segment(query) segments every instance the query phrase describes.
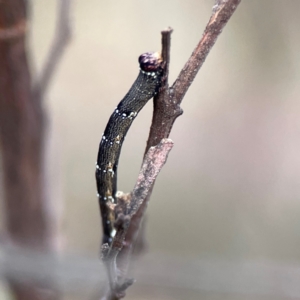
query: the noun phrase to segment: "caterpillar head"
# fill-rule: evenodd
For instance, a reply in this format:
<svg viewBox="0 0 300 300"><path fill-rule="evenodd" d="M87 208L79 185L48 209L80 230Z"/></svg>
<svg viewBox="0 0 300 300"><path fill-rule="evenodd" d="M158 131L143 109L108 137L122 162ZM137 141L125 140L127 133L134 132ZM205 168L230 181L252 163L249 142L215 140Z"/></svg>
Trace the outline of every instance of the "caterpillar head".
<svg viewBox="0 0 300 300"><path fill-rule="evenodd" d="M162 67L162 59L161 55L157 52L147 52L139 56L139 62L141 70L145 71L146 72L156 72L161 71Z"/></svg>

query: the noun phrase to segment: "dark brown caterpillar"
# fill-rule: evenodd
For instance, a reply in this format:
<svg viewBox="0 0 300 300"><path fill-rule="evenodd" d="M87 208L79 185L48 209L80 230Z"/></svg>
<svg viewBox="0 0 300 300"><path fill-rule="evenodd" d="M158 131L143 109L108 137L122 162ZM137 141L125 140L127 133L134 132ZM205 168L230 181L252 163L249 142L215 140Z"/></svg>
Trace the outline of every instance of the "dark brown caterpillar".
<svg viewBox="0 0 300 300"><path fill-rule="evenodd" d="M140 71L138 76L129 91L117 106L110 118L106 127L99 146L99 150L96 165L96 178L98 194L97 194L99 201L102 219L103 231L103 235L102 244L106 243L110 244L115 234L114 224L114 213L109 204L116 204L117 180L117 170L118 162L122 145L127 132L136 116L146 103L150 99L156 94L160 86L163 74L162 61L158 53L144 53L139 57Z"/></svg>

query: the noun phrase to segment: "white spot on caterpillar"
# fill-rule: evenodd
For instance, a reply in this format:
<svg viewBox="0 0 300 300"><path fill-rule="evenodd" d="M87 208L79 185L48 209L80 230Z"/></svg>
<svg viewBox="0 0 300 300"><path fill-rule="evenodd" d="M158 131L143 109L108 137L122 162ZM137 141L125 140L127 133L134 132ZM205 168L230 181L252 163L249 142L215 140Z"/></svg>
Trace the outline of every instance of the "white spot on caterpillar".
<svg viewBox="0 0 300 300"><path fill-rule="evenodd" d="M120 142L121 141L116 141L116 144L119 144Z"/></svg>
<svg viewBox="0 0 300 300"><path fill-rule="evenodd" d="M105 197L102 199L105 201L108 199Z"/></svg>
<svg viewBox="0 0 300 300"><path fill-rule="evenodd" d="M110 224L110 221L108 220L107 219L106 224Z"/></svg>
<svg viewBox="0 0 300 300"><path fill-rule="evenodd" d="M124 194L122 191L117 191L116 193L116 197L119 198Z"/></svg>
<svg viewBox="0 0 300 300"><path fill-rule="evenodd" d="M101 169L97 163L96 165L96 169L102 170Z"/></svg>
<svg viewBox="0 0 300 300"><path fill-rule="evenodd" d="M98 192L97 195L98 199L100 196Z"/></svg>
<svg viewBox="0 0 300 300"><path fill-rule="evenodd" d="M103 170L104 173L106 173L106 170Z"/></svg>
<svg viewBox="0 0 300 300"><path fill-rule="evenodd" d="M113 229L110 234L112 238L115 236L116 232L116 231L117 230ZM111 238L110 237L110 239L111 239Z"/></svg>
<svg viewBox="0 0 300 300"><path fill-rule="evenodd" d="M124 113L123 112L122 116L126 117L126 114Z"/></svg>
<svg viewBox="0 0 300 300"><path fill-rule="evenodd" d="M112 196L108 196L108 199L111 200L112 203L114 203L114 198Z"/></svg>
<svg viewBox="0 0 300 300"><path fill-rule="evenodd" d="M107 240L111 243L112 242L112 238L111 237Z"/></svg>
<svg viewBox="0 0 300 300"><path fill-rule="evenodd" d="M117 113L119 113L119 110L117 109L114 111Z"/></svg>
<svg viewBox="0 0 300 300"><path fill-rule="evenodd" d="M128 116L129 119L131 119L137 115L137 112L130 112L130 114Z"/></svg>
<svg viewBox="0 0 300 300"><path fill-rule="evenodd" d="M103 135L102 139L105 140L107 138Z"/></svg>

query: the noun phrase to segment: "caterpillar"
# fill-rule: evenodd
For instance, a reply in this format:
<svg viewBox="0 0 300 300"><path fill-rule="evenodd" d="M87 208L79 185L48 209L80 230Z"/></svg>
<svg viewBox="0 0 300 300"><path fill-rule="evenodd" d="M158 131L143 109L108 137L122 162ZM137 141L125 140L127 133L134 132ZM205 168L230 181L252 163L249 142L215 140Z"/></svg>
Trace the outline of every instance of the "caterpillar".
<svg viewBox="0 0 300 300"><path fill-rule="evenodd" d="M128 130L139 112L150 99L157 93L162 81L163 74L162 59L158 53L147 52L139 56L140 71L138 76L129 91L120 102L110 117L100 142L96 165L96 171L97 195L99 202L102 219L103 235L102 244L108 243L110 245L115 234L114 223L115 219L114 212L112 208L112 204L116 204L117 180L117 167L122 145Z"/></svg>

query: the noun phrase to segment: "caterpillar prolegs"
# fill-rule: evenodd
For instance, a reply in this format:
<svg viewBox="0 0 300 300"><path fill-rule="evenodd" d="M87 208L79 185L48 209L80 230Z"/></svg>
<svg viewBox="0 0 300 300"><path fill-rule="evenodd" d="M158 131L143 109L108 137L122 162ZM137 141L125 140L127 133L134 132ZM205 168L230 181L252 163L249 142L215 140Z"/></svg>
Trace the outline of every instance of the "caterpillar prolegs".
<svg viewBox="0 0 300 300"><path fill-rule="evenodd" d="M129 91L120 102L112 114L106 126L104 133L100 142L96 166L96 178L99 203L102 219L103 235L102 244L106 243L110 244L115 234L114 224L115 216L109 204L116 204L117 180L117 167L123 141L133 121L139 112L144 106L157 92L160 86L163 74L162 61L159 53L148 53L143 54L139 57L140 71L138 76Z"/></svg>

